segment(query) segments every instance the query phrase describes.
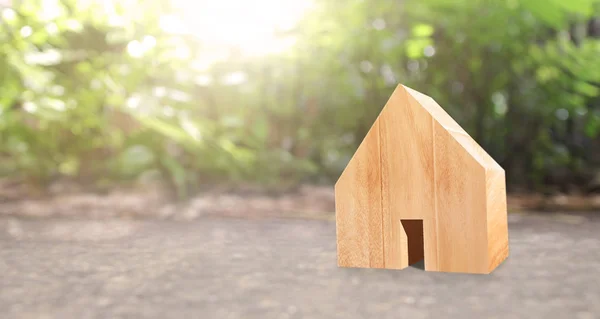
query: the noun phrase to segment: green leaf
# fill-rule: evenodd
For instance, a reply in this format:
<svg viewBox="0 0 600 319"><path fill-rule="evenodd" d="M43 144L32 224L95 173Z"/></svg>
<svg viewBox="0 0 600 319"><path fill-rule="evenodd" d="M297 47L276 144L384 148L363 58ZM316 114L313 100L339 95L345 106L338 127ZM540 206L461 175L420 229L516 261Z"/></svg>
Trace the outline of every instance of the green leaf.
<svg viewBox="0 0 600 319"><path fill-rule="evenodd" d="M430 37L434 32L434 27L428 24L420 24L413 27L412 32L413 36L418 37Z"/></svg>
<svg viewBox="0 0 600 319"><path fill-rule="evenodd" d="M598 116L593 116L591 117L590 117L585 127L585 131L588 137L592 138L596 138L599 135L600 131L600 117Z"/></svg>
<svg viewBox="0 0 600 319"><path fill-rule="evenodd" d="M268 122L264 116L260 116L259 118L254 121L252 129L255 137L256 137L259 143L266 141L268 137Z"/></svg>
<svg viewBox="0 0 600 319"><path fill-rule="evenodd" d="M577 81L579 82L575 82L574 86L576 91L588 97L594 97L598 96L600 92L600 88L598 88L598 87L582 81Z"/></svg>
<svg viewBox="0 0 600 319"><path fill-rule="evenodd" d="M547 66L543 66L538 69L536 73L536 75L538 79L541 83L546 83L548 82L556 79L561 75L559 69L553 66L549 65Z"/></svg>
<svg viewBox="0 0 600 319"><path fill-rule="evenodd" d="M536 17L544 22L549 26L558 29L562 28L566 26L566 17L563 8L552 1L542 0L522 0L522 5Z"/></svg>
<svg viewBox="0 0 600 319"><path fill-rule="evenodd" d="M411 39L406 41L406 52L407 56L411 59L416 59L420 58L424 56L424 49L428 46L432 44L432 41L429 39L417 38L419 39Z"/></svg>
<svg viewBox="0 0 600 319"><path fill-rule="evenodd" d="M590 17L594 12L594 3L599 2L596 0L570 0L566 1L562 0L549 0L549 2L558 7L559 7L568 12L577 13L582 15L585 17Z"/></svg>
<svg viewBox="0 0 600 319"><path fill-rule="evenodd" d="M137 116L138 120L147 127L154 130L171 139L185 146L190 146L198 143L184 130L184 129L167 121L156 118L149 117L145 116Z"/></svg>

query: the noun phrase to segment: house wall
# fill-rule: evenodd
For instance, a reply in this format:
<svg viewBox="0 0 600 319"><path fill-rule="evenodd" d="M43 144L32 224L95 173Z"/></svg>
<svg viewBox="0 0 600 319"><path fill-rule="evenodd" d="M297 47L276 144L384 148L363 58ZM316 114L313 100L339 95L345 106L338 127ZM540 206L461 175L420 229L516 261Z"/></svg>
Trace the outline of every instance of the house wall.
<svg viewBox="0 0 600 319"><path fill-rule="evenodd" d="M383 228L385 267L400 269L408 266L407 241L407 235L401 224L401 219L423 219L423 224L425 264L425 268L429 270L437 269L437 235L436 224L433 158L433 120L430 114L415 101L410 99L408 93L400 86L394 93L382 111L378 120L381 146L382 195L383 209Z"/></svg>
<svg viewBox="0 0 600 319"><path fill-rule="evenodd" d="M436 202L438 221L438 271L451 272L487 273L488 269L486 184L486 171L457 141L452 134L436 123L434 128L435 134L435 158Z"/></svg>
<svg viewBox="0 0 600 319"><path fill-rule="evenodd" d="M376 123L369 132L335 186L336 224L338 259L338 265L342 267L384 268L382 224L381 183L380 159L378 126Z"/></svg>

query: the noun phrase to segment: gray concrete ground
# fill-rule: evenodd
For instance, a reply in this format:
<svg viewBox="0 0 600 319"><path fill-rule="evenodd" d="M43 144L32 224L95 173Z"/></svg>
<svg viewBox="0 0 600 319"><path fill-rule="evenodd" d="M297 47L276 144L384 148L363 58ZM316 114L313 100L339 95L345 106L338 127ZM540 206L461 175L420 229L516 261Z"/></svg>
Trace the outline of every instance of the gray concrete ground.
<svg viewBox="0 0 600 319"><path fill-rule="evenodd" d="M578 215L542 214L510 215L510 257L492 275L431 273L412 267L403 271L336 268L334 222L325 220L252 220L205 218L189 222L116 220L101 221L0 219L0 318L324 318L600 318L600 214L589 213Z"/></svg>

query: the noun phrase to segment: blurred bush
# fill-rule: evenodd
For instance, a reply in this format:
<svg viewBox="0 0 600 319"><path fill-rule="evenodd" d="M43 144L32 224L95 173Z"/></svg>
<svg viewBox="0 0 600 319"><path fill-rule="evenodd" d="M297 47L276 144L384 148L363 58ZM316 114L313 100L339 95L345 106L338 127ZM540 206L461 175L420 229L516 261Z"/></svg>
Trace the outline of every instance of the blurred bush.
<svg viewBox="0 0 600 319"><path fill-rule="evenodd" d="M559 185L562 191L590 188L600 164L600 8L597 0L507 0L503 1L463 0L392 1L376 0L318 1L296 27L280 35L297 40L289 50L256 56L231 48L226 56L203 65L209 49L192 34L167 28L178 10L165 1L24 1L14 1L0 12L0 176L17 176L39 185L64 177L90 184L130 181L145 175L156 175L171 183L182 197L206 183L248 181L274 187L302 182L330 182L336 179L398 83L406 84L435 98L506 170L510 188L543 191Z"/></svg>

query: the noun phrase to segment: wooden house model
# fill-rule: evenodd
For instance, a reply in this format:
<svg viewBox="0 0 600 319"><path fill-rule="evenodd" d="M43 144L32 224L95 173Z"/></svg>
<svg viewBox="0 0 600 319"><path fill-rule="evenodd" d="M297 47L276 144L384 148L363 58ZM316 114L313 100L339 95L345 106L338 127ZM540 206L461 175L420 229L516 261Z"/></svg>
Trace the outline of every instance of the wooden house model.
<svg viewBox="0 0 600 319"><path fill-rule="evenodd" d="M505 172L432 98L400 84L395 90L335 185L336 225L338 267L347 267L401 269L424 259L425 271L476 273L490 273L509 255L508 240Z"/></svg>

